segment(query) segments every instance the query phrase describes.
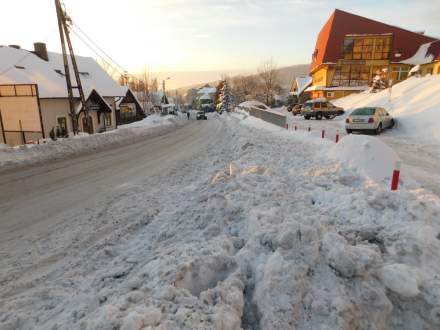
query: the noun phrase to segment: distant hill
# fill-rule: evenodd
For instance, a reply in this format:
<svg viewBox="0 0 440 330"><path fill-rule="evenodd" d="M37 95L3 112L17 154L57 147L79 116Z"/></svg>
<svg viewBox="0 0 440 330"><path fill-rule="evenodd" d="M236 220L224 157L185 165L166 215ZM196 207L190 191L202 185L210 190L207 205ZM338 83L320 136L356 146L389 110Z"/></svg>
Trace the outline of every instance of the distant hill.
<svg viewBox="0 0 440 330"><path fill-rule="evenodd" d="M279 77L280 82L282 87L286 89L290 88L291 82L293 78L299 76L303 75L307 75L309 72L310 65L308 64L302 64L300 65L296 65L285 67L278 69Z"/></svg>
<svg viewBox="0 0 440 330"><path fill-rule="evenodd" d="M282 67L277 70L281 86L287 90L289 89L292 81L295 77L308 74L310 65L308 64L301 64L299 65L294 65L290 66ZM220 81L218 79L213 81L207 81L203 83L200 83L178 88L177 91L181 94L185 94L189 89L194 88L199 88L207 84L214 86ZM256 74L245 74L246 76L257 75ZM239 74L232 74L231 77L237 76ZM176 91L176 89L171 91L172 93Z"/></svg>

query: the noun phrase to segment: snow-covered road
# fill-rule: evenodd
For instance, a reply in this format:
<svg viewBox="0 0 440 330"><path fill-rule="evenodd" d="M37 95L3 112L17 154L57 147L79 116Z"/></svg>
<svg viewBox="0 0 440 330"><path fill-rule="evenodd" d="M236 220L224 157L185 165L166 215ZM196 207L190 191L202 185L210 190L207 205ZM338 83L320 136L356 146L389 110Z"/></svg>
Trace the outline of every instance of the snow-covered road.
<svg viewBox="0 0 440 330"><path fill-rule="evenodd" d="M8 187L16 201L4 194L1 203L0 281L0 329L293 329L438 329L440 323L440 200L424 191L403 189L395 193L363 176L359 172L325 156L326 142L300 136L244 116L226 114L219 118L214 116L207 121L195 122L172 133L135 145L80 158L81 162L64 162L1 177L2 191Z"/></svg>
<svg viewBox="0 0 440 330"><path fill-rule="evenodd" d="M396 151L403 162L402 173L402 179L412 185L427 189L439 196L440 196L440 167L436 165L440 163L440 145L432 143L431 144L407 136L400 133L400 128L398 125L393 129L385 132L377 137ZM286 114L288 123L291 130L296 125L299 130L305 131L311 128L311 136L319 137L322 130L325 130L325 135L327 139L334 140L337 133L342 137L346 135L345 128L345 117L338 117L333 120L323 120L319 121L313 120L306 120L300 116L292 116L290 113L282 112Z"/></svg>

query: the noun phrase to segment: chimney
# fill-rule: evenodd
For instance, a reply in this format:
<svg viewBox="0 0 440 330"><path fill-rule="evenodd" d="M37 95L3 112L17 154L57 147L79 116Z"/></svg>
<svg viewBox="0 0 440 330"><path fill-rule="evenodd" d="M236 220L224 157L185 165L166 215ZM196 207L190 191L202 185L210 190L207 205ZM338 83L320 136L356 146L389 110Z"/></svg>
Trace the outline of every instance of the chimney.
<svg viewBox="0 0 440 330"><path fill-rule="evenodd" d="M46 45L45 43L37 42L38 43L34 43L34 52L37 56L46 61L49 61L49 59Z"/></svg>
<svg viewBox="0 0 440 330"><path fill-rule="evenodd" d="M10 48L20 49L21 47L18 45L9 45Z"/></svg>

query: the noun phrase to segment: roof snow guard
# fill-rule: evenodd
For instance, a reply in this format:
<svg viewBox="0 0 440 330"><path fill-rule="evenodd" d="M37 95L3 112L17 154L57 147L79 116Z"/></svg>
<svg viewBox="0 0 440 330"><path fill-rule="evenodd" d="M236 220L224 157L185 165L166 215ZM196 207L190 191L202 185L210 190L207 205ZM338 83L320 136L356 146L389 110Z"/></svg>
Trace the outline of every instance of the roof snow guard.
<svg viewBox="0 0 440 330"><path fill-rule="evenodd" d="M383 23L336 9L319 33L311 65L311 73L324 63L335 63L340 59L345 35L393 35L392 54L390 61L394 62L399 62L413 56L421 45L427 43L435 41L436 39L421 34ZM399 57L395 57L397 50L402 55Z"/></svg>

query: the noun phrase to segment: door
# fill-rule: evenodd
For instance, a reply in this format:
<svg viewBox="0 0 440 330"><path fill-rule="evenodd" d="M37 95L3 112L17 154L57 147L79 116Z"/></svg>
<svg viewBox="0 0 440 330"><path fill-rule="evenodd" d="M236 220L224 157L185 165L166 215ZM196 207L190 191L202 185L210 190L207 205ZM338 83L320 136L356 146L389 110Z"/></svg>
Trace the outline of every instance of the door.
<svg viewBox="0 0 440 330"><path fill-rule="evenodd" d="M92 134L94 133L92 117L90 116L86 117L82 117L83 131L86 133Z"/></svg>
<svg viewBox="0 0 440 330"><path fill-rule="evenodd" d="M66 137L68 134L67 121L67 117L58 117L57 120L57 124L60 129L61 137Z"/></svg>

